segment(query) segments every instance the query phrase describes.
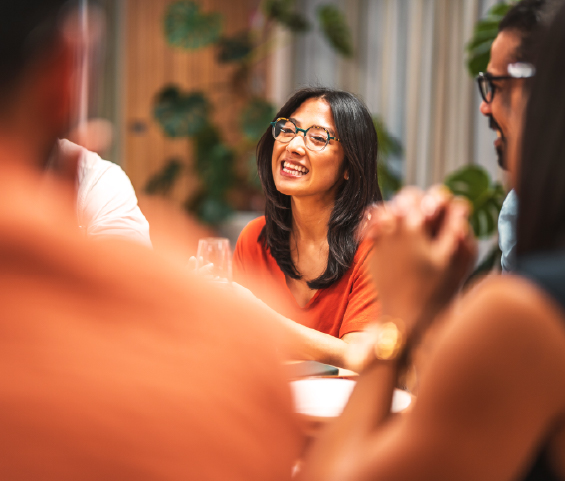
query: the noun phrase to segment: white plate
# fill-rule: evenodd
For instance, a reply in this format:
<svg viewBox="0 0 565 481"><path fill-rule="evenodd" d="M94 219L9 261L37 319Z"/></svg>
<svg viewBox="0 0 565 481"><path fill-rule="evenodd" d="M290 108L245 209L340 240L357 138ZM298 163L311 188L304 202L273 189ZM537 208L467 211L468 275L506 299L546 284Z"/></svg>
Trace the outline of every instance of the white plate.
<svg viewBox="0 0 565 481"><path fill-rule="evenodd" d="M335 379L322 378L318 379L304 379L291 382L291 386L296 412L305 415L317 417L335 417L341 414L350 396L355 385L356 381L344 379ZM411 396L406 392L401 390L395 389L393 396L391 412L396 413L404 410L411 404Z"/></svg>

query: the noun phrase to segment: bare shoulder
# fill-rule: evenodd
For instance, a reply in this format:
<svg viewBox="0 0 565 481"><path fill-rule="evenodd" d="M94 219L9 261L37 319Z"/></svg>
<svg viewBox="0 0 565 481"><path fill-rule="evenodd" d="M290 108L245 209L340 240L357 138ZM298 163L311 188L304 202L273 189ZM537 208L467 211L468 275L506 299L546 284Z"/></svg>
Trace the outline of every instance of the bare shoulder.
<svg viewBox="0 0 565 481"><path fill-rule="evenodd" d="M565 313L555 301L539 287L530 281L522 277L514 275L506 275L502 276L489 276L473 288L461 298L457 306L457 312L469 311L481 314L480 318L487 322L492 318L495 322L489 327L495 328L499 325L503 330L506 322L511 322L513 329L524 329L547 330L560 337L565 343Z"/></svg>
<svg viewBox="0 0 565 481"><path fill-rule="evenodd" d="M565 401L565 386L555 380L565 378L565 317L560 307L536 285L524 278L510 276L493 276L484 280L469 291L455 304L435 356L441 364L447 362L458 370L472 376L491 377L494 383L504 380L505 387L509 389L514 385L516 395L528 387L534 392L547 394L546 398L564 405ZM554 409L562 409L553 404Z"/></svg>

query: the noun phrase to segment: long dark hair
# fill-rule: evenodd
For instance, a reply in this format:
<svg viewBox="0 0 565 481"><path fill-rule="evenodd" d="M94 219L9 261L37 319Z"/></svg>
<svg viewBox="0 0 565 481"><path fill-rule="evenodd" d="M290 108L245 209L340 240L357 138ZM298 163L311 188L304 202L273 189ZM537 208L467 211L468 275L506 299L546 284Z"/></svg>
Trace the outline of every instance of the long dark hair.
<svg viewBox="0 0 565 481"><path fill-rule="evenodd" d="M532 82L530 95L526 113L522 139L522 153L519 171L518 194L520 200L517 231L517 255L521 256L539 251L562 250L565 246L565 63L565 7L560 9L544 37L537 59L537 72Z"/></svg>
<svg viewBox="0 0 565 481"><path fill-rule="evenodd" d="M328 287L340 279L350 267L358 247L356 233L366 207L374 202L382 200L382 196L378 185L377 164L378 140L371 116L366 106L351 93L327 88L305 88L296 92L279 111L273 120L280 117L289 118L307 99L321 99L328 103L331 109L337 132L344 150L344 169L349 173L349 180L342 183L336 195L335 203L329 220L327 237L329 246L329 252L326 268L322 275L307 284L312 290ZM259 175L266 198L265 216L266 224L259 238L269 250L283 272L293 279L300 279L301 275L292 261L290 247L290 235L292 227L292 217L290 197L281 193L276 189L272 172L272 156L274 141L270 128L268 128L257 145L257 162Z"/></svg>

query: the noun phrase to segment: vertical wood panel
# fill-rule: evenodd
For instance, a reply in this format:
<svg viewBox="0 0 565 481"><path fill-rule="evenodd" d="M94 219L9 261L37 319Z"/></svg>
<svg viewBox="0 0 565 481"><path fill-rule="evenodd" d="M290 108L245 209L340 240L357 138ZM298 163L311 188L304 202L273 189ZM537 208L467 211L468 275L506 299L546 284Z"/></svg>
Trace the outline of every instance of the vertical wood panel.
<svg viewBox="0 0 565 481"><path fill-rule="evenodd" d="M126 12L127 18L124 112L124 150L126 169L136 191L141 192L148 179L172 157L180 158L190 171L192 164L192 148L190 139L175 139L163 137L159 127L152 117L152 105L156 94L167 84L177 84L183 91L202 90L214 104L213 118L224 132L240 111L243 104L243 100L224 91L220 85L229 82L234 71L234 66L217 64L215 47L210 46L194 51L188 51L173 48L166 43L163 30L163 19L166 8L174 0L127 0ZM201 11L220 11L224 17L224 35L231 35L248 28L251 9L257 6L257 0L228 1L224 0L200 0ZM176 187L172 197L180 203L199 185L198 179L192 174L183 177ZM239 138L234 130L226 139L230 143L235 143ZM145 127L144 131L136 133L133 129L135 125Z"/></svg>

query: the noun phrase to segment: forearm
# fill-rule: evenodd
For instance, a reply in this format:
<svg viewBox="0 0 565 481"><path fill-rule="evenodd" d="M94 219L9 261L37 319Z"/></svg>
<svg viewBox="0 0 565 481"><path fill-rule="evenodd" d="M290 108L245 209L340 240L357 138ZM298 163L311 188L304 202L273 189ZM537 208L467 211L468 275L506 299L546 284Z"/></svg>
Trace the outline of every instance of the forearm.
<svg viewBox="0 0 565 481"><path fill-rule="evenodd" d="M300 480L331 481L329 480L356 479L355 475L364 458L365 448L374 437L378 430L390 421L392 398L397 378L398 367L395 361L379 361L374 363L360 376L352 395L342 415L338 418L320 435L308 456Z"/></svg>
<svg viewBox="0 0 565 481"><path fill-rule="evenodd" d="M349 368L346 355L348 343L343 340L330 335L302 325L275 312L276 320L288 334L289 341L292 345L293 353L300 358L313 360L343 368Z"/></svg>
<svg viewBox="0 0 565 481"><path fill-rule="evenodd" d="M259 299L255 299L265 314L265 317L270 319L279 326L282 331L287 349L290 355L295 358L313 360L333 365L339 367L350 368L347 362L347 352L348 342L330 335L302 325L280 314Z"/></svg>

